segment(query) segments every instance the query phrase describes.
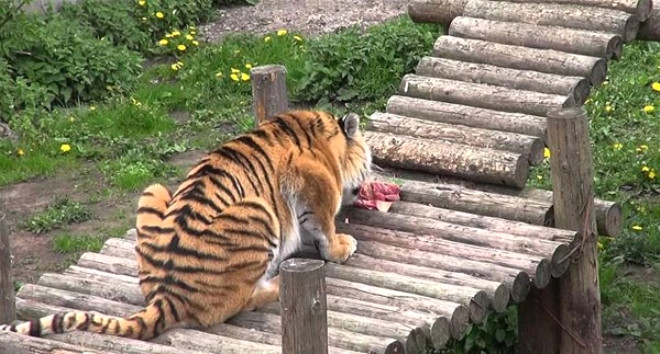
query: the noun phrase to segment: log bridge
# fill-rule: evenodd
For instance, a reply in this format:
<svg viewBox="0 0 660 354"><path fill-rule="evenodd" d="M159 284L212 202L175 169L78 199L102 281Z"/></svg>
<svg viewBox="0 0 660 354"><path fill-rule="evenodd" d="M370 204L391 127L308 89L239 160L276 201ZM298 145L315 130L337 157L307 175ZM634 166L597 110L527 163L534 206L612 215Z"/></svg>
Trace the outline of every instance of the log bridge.
<svg viewBox="0 0 660 354"><path fill-rule="evenodd" d="M471 323L479 324L491 311L501 312L514 303L519 305L520 353L597 353L602 352L599 295L596 260L596 235L616 237L621 229L621 209L617 204L593 198L593 170L584 103L592 88L605 80L609 60L621 58L622 46L638 37L639 28L659 28L651 18L652 0L412 0L408 10L413 21L444 23L449 33L438 38L429 56L421 58L414 74L406 75L383 111L370 116L365 133L377 164L384 168L378 178L395 178L401 187L401 198L387 213L348 208L337 218L338 230L354 235L359 243L357 253L344 265L320 262L316 250L308 247L282 266L283 284L280 302L235 316L226 323L206 330L173 329L148 342L79 332L32 338L8 333L0 334L0 353L425 353L428 347L442 349L450 339L462 339ZM130 229L125 238L110 238L99 253L86 253L62 274L46 273L34 284L25 284L13 297L6 230L0 226L0 321L25 320L72 309L91 310L118 316L129 315L145 303L139 290L134 250L135 232ZM252 69L254 108L257 123L288 107L282 66L263 66ZM525 188L531 166L541 163L545 146L550 147L553 191Z"/></svg>

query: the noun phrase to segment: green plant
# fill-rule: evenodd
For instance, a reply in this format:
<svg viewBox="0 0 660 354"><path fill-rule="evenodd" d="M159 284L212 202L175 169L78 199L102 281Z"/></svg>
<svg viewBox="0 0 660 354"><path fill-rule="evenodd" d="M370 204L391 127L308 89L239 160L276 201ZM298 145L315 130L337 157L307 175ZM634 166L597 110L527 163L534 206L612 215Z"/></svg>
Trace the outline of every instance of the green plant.
<svg viewBox="0 0 660 354"><path fill-rule="evenodd" d="M79 223L91 219L91 214L87 208L79 203L72 201L66 198L55 201L55 203L51 205L44 211L36 214L31 217L26 226L29 231L36 233L42 233L54 229L61 228L66 225L74 223Z"/></svg>
<svg viewBox="0 0 660 354"><path fill-rule="evenodd" d="M212 8L213 4L213 0L192 0L188 1L170 0L135 0L135 15L140 21L143 31L150 34L151 39L161 38L169 31L177 28L181 28L209 20L213 14Z"/></svg>
<svg viewBox="0 0 660 354"><path fill-rule="evenodd" d="M481 354L502 354L512 352L514 346L517 342L518 332L518 310L517 305L510 305L505 312L499 313L490 313L484 318L483 322L477 325L471 324L463 340L460 341L452 340L448 343L445 349L439 351L439 353L448 353L459 354L463 353L470 354L476 353Z"/></svg>
<svg viewBox="0 0 660 354"><path fill-rule="evenodd" d="M105 238L101 237L85 235L78 235L78 236L65 233L57 235L53 238L53 247L56 252L61 253L90 252L99 252L105 242Z"/></svg>

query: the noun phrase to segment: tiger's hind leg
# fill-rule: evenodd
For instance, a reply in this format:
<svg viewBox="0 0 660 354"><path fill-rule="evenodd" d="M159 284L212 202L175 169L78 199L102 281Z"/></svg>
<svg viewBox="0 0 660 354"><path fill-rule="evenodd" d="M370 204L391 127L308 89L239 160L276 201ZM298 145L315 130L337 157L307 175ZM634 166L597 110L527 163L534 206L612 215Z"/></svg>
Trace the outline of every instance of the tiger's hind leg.
<svg viewBox="0 0 660 354"><path fill-rule="evenodd" d="M249 311L253 311L279 299L280 285L280 276L278 275L268 280L261 280L259 281L246 305L244 310Z"/></svg>
<svg viewBox="0 0 660 354"><path fill-rule="evenodd" d="M169 227L164 226L164 215L172 198L170 191L164 186L160 184L153 184L146 188L138 201L138 205L136 223L137 236L136 241L137 261L140 279L151 274L149 271L151 265L144 261L140 251L148 252L144 249L144 244L157 237L164 232L169 232ZM141 284L141 289L145 297L152 289L152 284Z"/></svg>

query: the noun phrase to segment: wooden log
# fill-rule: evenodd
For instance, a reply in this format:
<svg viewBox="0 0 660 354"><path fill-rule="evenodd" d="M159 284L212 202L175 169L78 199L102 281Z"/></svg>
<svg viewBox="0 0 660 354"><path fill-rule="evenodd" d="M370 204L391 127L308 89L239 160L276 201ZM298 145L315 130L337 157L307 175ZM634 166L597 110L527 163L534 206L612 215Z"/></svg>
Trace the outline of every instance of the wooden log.
<svg viewBox="0 0 660 354"><path fill-rule="evenodd" d="M538 116L492 110L476 107L422 99L398 95L394 95L387 102L386 111L393 114L424 119L440 123L464 125L470 127L516 133L539 137L545 140L546 130L546 118Z"/></svg>
<svg viewBox="0 0 660 354"><path fill-rule="evenodd" d="M560 95L571 96L576 104L583 104L589 95L591 88L589 81L583 77L558 75L528 70L513 69L485 64L467 62L426 56L420 60L416 68L416 75L463 81L481 83L521 90Z"/></svg>
<svg viewBox="0 0 660 354"><path fill-rule="evenodd" d="M56 354L93 354L101 352L90 351L89 349L48 339L31 337L10 332L0 332L0 353L23 354L32 354L36 353L43 354L51 353ZM105 351L102 353L117 353L110 351Z"/></svg>
<svg viewBox="0 0 660 354"><path fill-rule="evenodd" d="M297 259L293 258L283 262L280 267L281 287L280 293L282 328L282 352L287 353L299 354L314 353L324 354L328 352L327 317L327 304L325 286L324 262L319 260Z"/></svg>
<svg viewBox="0 0 660 354"><path fill-rule="evenodd" d="M355 253L345 265L368 270L393 273L448 284L462 286L467 286L486 291L490 299L493 309L497 312L501 312L505 310L509 301L509 288L504 284L497 282L483 279L466 274L450 272L431 268L378 259L361 254Z"/></svg>
<svg viewBox="0 0 660 354"><path fill-rule="evenodd" d="M272 116L288 109L288 101L286 83L285 67L280 65L265 65L252 68L250 73L252 85L253 108L255 119L255 126L266 120Z"/></svg>
<svg viewBox="0 0 660 354"><path fill-rule="evenodd" d="M90 268L86 268L75 265L70 265L64 272L65 275L69 274L71 275L82 276L92 280L107 281L109 277L112 281L117 281L132 284L139 284L139 280L136 276L131 276L116 274Z"/></svg>
<svg viewBox="0 0 660 354"><path fill-rule="evenodd" d="M459 37L482 40L497 43L542 49L551 49L564 52L609 59L613 57L618 60L621 56L623 40L619 35L594 32L555 26L546 26L526 23L506 22L461 16L453 20L449 29L449 35Z"/></svg>
<svg viewBox="0 0 660 354"><path fill-rule="evenodd" d="M5 222L5 216L4 214L0 216L0 324L8 324L16 319L16 311L14 299L14 288L12 274L12 261L9 230Z"/></svg>
<svg viewBox="0 0 660 354"><path fill-rule="evenodd" d="M369 285L375 285L391 289L403 291L448 301L461 303L468 307L470 313L470 317L474 322L479 323L483 318L490 305L490 301L487 294L481 290L468 287L455 286L404 276L350 267L341 266L333 263L326 263L326 270L327 274L332 277L361 283Z"/></svg>
<svg viewBox="0 0 660 354"><path fill-rule="evenodd" d="M371 115L368 126L369 130L377 132L431 139L441 140L470 146L515 152L526 156L530 165L538 165L543 159L544 142L540 138L526 135L460 126L387 113L377 112Z"/></svg>
<svg viewBox="0 0 660 354"><path fill-rule="evenodd" d="M438 23L448 25L455 17L459 16L463 13L463 9L467 0L411 0L408 5L408 14L412 21L420 23Z"/></svg>
<svg viewBox="0 0 660 354"><path fill-rule="evenodd" d="M553 3L562 4L570 4L595 7L618 10L636 15L641 22L645 21L649 18L653 5L652 0L552 0ZM529 3L544 3L548 0L509 0L510 2Z"/></svg>
<svg viewBox="0 0 660 354"><path fill-rule="evenodd" d="M84 252L81 256L77 264L82 267L95 269L121 275L137 276L137 264L135 260L121 258L90 252Z"/></svg>
<svg viewBox="0 0 660 354"><path fill-rule="evenodd" d="M465 273L491 280L499 281L508 285L514 290L514 281L518 278L517 274L521 271L528 273L534 280L538 287L543 287L549 281L551 269L550 261L540 256L531 256L509 252L497 251L482 247L465 245L461 247L459 242L451 242L439 239L433 236L402 231L378 229L374 227L356 224L337 224L338 229L351 234L360 240L364 245L358 252L372 257L391 260L409 264L437 268L449 271ZM456 265L456 259L468 259L472 262ZM394 256L388 256L386 252L393 252Z"/></svg>
<svg viewBox="0 0 660 354"><path fill-rule="evenodd" d="M611 33L620 35L626 44L634 41L640 28L639 20L636 15L631 14L618 10L588 6L542 2L534 3L523 3L481 0L470 0L465 5L462 16L492 20L497 21L525 23L546 26L560 26L591 31L596 31L604 33Z"/></svg>
<svg viewBox="0 0 660 354"><path fill-rule="evenodd" d="M183 349L195 351L209 351L236 354L251 352L279 354L283 352L280 347L257 343L250 342L242 340L224 337L189 329L175 329L166 332L151 340L151 342Z"/></svg>
<svg viewBox="0 0 660 354"><path fill-rule="evenodd" d="M522 155L514 153L483 148L479 148L428 139L401 136L367 131L364 136L371 149L374 162L380 164L402 168L412 169L434 173L450 175L479 182L501 184L522 188L526 183L529 171L529 165L526 158Z"/></svg>
<svg viewBox="0 0 660 354"><path fill-rule="evenodd" d="M660 10L654 9L651 13L649 19L641 23L637 39L641 40L652 41L660 41Z"/></svg>
<svg viewBox="0 0 660 354"><path fill-rule="evenodd" d="M594 87L604 81L607 71L607 59L560 52L553 50L532 48L489 42L481 40L463 38L451 36L440 36L434 45L433 56L444 58L492 65L522 70L530 70L567 76L578 76L587 78Z"/></svg>
<svg viewBox="0 0 660 354"><path fill-rule="evenodd" d="M530 91L511 89L504 87L460 81L426 77L407 73L403 78L397 93L407 96L451 103L467 105L490 109L496 109L508 112L520 113L543 116L551 109L574 106L572 96L548 94Z"/></svg>
<svg viewBox="0 0 660 354"><path fill-rule="evenodd" d="M553 222L553 215L546 204L523 198L492 193L445 184L438 184L406 180L400 187L400 197L402 201L412 202L481 215L508 219L538 225L551 226Z"/></svg>
<svg viewBox="0 0 660 354"><path fill-rule="evenodd" d="M596 225L594 208L593 163L589 138L589 128L587 114L583 108L551 112L548 117L548 129L549 145L554 153L551 160L551 166L553 186L553 203L555 207L556 226L578 231L581 237L581 255L565 276L559 279L560 296L559 300L560 318L564 328L569 330L561 332L560 352L577 352L589 348L595 352L602 352L602 337L601 306L599 285Z"/></svg>

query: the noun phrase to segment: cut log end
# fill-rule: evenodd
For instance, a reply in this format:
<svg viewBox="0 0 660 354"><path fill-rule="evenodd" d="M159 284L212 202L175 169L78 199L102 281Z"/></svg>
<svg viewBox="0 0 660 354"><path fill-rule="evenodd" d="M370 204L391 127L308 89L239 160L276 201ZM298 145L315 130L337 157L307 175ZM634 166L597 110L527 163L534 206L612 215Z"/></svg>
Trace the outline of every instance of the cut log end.
<svg viewBox="0 0 660 354"><path fill-rule="evenodd" d="M607 73L608 66L607 63L607 59L601 58L594 64L593 69L591 75L589 79L593 87L600 85L605 80Z"/></svg>
<svg viewBox="0 0 660 354"><path fill-rule="evenodd" d="M623 42L626 44L632 43L637 37L640 30L640 21L637 15L631 15L625 23L625 27L623 35Z"/></svg>
<svg viewBox="0 0 660 354"><path fill-rule="evenodd" d="M461 340L467 331L469 324L470 316L469 309L464 306L458 306L454 311L451 317L450 324L450 331L451 337L457 340ZM433 340L433 334L432 337Z"/></svg>
<svg viewBox="0 0 660 354"><path fill-rule="evenodd" d="M567 245L563 244L558 246L551 258L551 273L553 277L557 278L563 275L569 267L571 259L570 254L572 248Z"/></svg>
<svg viewBox="0 0 660 354"><path fill-rule="evenodd" d="M574 102L578 105L583 105L586 101L590 94L591 89L591 85L588 79L585 79L578 81L573 91L573 98Z"/></svg>
<svg viewBox="0 0 660 354"><path fill-rule="evenodd" d="M438 319L432 324L431 329L431 341L434 347L438 349L444 348L447 343L452 337L451 332L451 322L443 317Z"/></svg>
<svg viewBox="0 0 660 354"><path fill-rule="evenodd" d="M622 55L623 47L623 40L620 36L616 35L618 36L614 36L608 41L607 46L606 52L608 53L608 58L612 58L616 60L620 59Z"/></svg>
<svg viewBox="0 0 660 354"><path fill-rule="evenodd" d="M491 301L488 295L483 291L478 291L474 296L469 302L468 306L469 312L469 316L472 321L477 324L482 322L487 312L491 305Z"/></svg>
<svg viewBox="0 0 660 354"><path fill-rule="evenodd" d="M404 344L399 341L395 341L391 343L386 346L385 350L385 354L401 354L405 353L405 348Z"/></svg>
<svg viewBox="0 0 660 354"><path fill-rule="evenodd" d="M515 278L511 287L511 297L515 302L519 303L525 300L531 288L531 282L530 278L528 274L524 272L519 272Z"/></svg>
<svg viewBox="0 0 660 354"><path fill-rule="evenodd" d="M421 354L426 353L426 345L430 335L428 328L425 329L421 328L416 328L411 330L407 337L406 342L406 353L411 354ZM448 326L446 332L448 335Z"/></svg>
<svg viewBox="0 0 660 354"><path fill-rule="evenodd" d="M551 265L550 261L546 259L541 259L536 268L533 280L536 287L540 289L545 288L550 282L552 276L551 271Z"/></svg>
<svg viewBox="0 0 660 354"><path fill-rule="evenodd" d="M500 284L495 290L491 302L492 308L499 313L505 311L509 301L510 295L509 287L504 284Z"/></svg>
<svg viewBox="0 0 660 354"><path fill-rule="evenodd" d="M651 13L653 8L653 1L651 0L639 0L638 3L637 10L637 14L636 14L640 22L643 22L647 20L651 17Z"/></svg>
<svg viewBox="0 0 660 354"><path fill-rule="evenodd" d="M603 203L603 205L596 203L595 207L598 232L601 235L606 235L614 238L620 234L622 227L622 211L620 206L615 203Z"/></svg>

